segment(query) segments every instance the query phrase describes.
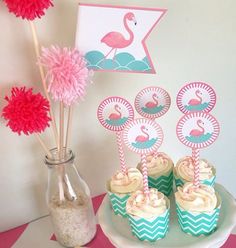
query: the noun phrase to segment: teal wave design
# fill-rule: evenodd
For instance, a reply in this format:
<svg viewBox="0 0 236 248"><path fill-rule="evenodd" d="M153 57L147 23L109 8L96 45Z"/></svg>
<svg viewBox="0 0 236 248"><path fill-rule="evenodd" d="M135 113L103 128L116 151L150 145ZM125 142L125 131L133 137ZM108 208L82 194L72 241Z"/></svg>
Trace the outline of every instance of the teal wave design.
<svg viewBox="0 0 236 248"><path fill-rule="evenodd" d="M167 176L161 176L157 178L155 178L148 176L148 184L150 188L155 188L159 191L166 195L167 196L169 196L172 191L173 181L173 172L172 172Z"/></svg>
<svg viewBox="0 0 236 248"><path fill-rule="evenodd" d="M160 105L158 106L157 106L153 108L143 107L140 109L144 110L142 111L148 114L156 114L162 111L164 107L165 106Z"/></svg>
<svg viewBox="0 0 236 248"><path fill-rule="evenodd" d="M213 176L213 177L209 179L201 180L200 183L210 186L214 187L215 183L216 176ZM186 181L176 177L174 179L176 187L183 186Z"/></svg>
<svg viewBox="0 0 236 248"><path fill-rule="evenodd" d="M119 215L126 218L127 217L126 208L126 203L128 199L130 196L130 194L126 194L125 196L121 197L120 197L116 194L110 192L108 193L109 197L112 207L113 210L116 215Z"/></svg>
<svg viewBox="0 0 236 248"><path fill-rule="evenodd" d="M206 102L201 104L195 105L186 105L184 106L186 110L191 111L202 111L206 109L209 105L210 104Z"/></svg>
<svg viewBox="0 0 236 248"><path fill-rule="evenodd" d="M141 149L147 149L151 147L156 143L157 139L158 138L153 138L149 140L144 142L136 142L131 144L136 148Z"/></svg>
<svg viewBox="0 0 236 248"><path fill-rule="evenodd" d="M210 234L216 230L217 226L218 218L219 220L220 207L217 208L213 211L209 213L205 212L206 213L191 213L180 208L177 203L176 208L178 217L178 221L181 228L185 233L188 233L195 236L204 235L206 236Z"/></svg>
<svg viewBox="0 0 236 248"><path fill-rule="evenodd" d="M113 58L115 59L107 59L102 52L95 50L94 51L90 51L85 54L85 57L87 61L87 66L89 69L98 70L107 70L128 71L133 71L150 73L152 69L148 59L149 58L145 57L141 60L137 60L132 54L128 53L119 53Z"/></svg>
<svg viewBox="0 0 236 248"><path fill-rule="evenodd" d="M190 142L195 143L200 143L205 142L211 138L212 134L213 133L209 133L199 136L188 136L184 137Z"/></svg>
<svg viewBox="0 0 236 248"><path fill-rule="evenodd" d="M105 122L108 124L112 126L120 126L125 124L128 119L127 117L125 117L115 120L106 119Z"/></svg>
<svg viewBox="0 0 236 248"><path fill-rule="evenodd" d="M140 240L144 241L144 240L148 241L153 242L162 238L164 238L169 228L169 210L167 210L163 215L158 217L153 220L144 219L142 218L136 219L129 215L128 216L129 223L131 227L132 233L135 236Z"/></svg>

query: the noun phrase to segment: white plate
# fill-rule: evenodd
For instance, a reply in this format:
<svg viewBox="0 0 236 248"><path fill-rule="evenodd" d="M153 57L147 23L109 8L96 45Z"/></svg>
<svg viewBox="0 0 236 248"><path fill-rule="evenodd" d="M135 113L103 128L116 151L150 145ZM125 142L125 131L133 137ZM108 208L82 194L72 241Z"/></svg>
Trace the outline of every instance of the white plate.
<svg viewBox="0 0 236 248"><path fill-rule="evenodd" d="M233 197L227 191L223 186L216 184L215 188L217 192L221 195L222 200L222 204L218 226L217 230L213 234L206 236L194 237L183 232L181 230L178 224L173 195L171 197L171 203L172 203L170 219L169 231L164 239L157 241L153 243L140 241L132 235L128 222L128 220L114 214L111 208L108 196L105 197L99 209L98 214L98 220L104 233L109 239L114 246L118 248L145 248L149 247L168 248L173 248L171 247L180 248L214 248L221 247L226 241L232 230L236 224L236 203Z"/></svg>

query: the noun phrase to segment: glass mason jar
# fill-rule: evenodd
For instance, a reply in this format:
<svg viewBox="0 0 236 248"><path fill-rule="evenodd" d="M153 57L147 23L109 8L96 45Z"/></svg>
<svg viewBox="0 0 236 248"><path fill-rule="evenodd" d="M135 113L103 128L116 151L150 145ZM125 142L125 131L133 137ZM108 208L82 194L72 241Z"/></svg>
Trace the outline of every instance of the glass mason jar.
<svg viewBox="0 0 236 248"><path fill-rule="evenodd" d="M45 163L48 168L48 184L46 196L47 203L57 241L61 243L64 246L68 247L81 246L86 244L95 237L96 229L96 222L89 189L87 185L78 172L74 164L74 155L71 150L64 150L59 154L58 149L51 149L51 157L47 156L45 158Z"/></svg>

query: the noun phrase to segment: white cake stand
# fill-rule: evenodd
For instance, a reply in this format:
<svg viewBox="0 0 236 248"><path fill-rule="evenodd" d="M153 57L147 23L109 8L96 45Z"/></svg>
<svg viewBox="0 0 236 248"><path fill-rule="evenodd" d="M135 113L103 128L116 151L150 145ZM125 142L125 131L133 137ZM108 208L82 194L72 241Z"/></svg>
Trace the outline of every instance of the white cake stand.
<svg viewBox="0 0 236 248"><path fill-rule="evenodd" d="M132 235L128 222L128 220L114 214L111 208L108 196L105 197L99 209L98 214L98 220L104 233L109 239L114 246L118 248L148 248L146 247L170 248L174 247L175 248L214 248L221 247L225 243L236 223L236 203L232 195L222 186L216 183L215 187L216 191L221 195L222 200L222 204L220 216L217 230L213 234L206 236L194 237L183 232L181 230L178 224L174 201L173 197L172 195L171 203L172 203L170 219L169 231L164 239L157 241L153 243L140 241Z"/></svg>

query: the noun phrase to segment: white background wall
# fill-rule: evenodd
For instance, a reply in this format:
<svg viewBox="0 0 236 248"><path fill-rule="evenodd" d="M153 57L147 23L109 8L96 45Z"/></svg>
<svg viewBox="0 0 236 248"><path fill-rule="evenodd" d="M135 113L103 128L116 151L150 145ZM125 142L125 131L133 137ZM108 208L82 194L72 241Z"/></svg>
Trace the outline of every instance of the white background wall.
<svg viewBox="0 0 236 248"><path fill-rule="evenodd" d="M96 117L96 110L101 100L110 95L119 95L133 101L137 92L147 86L155 85L163 87L171 94L173 103L169 112L159 120L165 132L165 139L161 149L170 155L175 161L182 156L190 154L190 150L182 145L177 139L175 133L175 126L181 114L175 105L175 97L181 86L187 82L196 80L209 82L214 88L218 96L216 108L211 112L219 121L221 125L221 134L217 141L210 147L200 153L217 167L217 181L222 184L236 197L235 179L236 175L236 155L235 148L236 134L234 130L236 126L235 108L236 78L236 36L235 32L236 22L236 0L213 0L203 1L187 0L183 1L171 0L155 0L141 1L135 0L129 1L129 5L138 6L167 8L168 11L148 39L147 44L150 51L157 71L157 75L148 75L117 73L95 73L94 84L89 86L86 99L76 107L73 125L73 138L71 146L77 156L78 168L90 187L93 195L101 194L105 189L105 182L119 166L117 148L115 142L115 135L101 127ZM44 153L34 137L18 136L5 127L2 120L0 131L0 199L1 203L0 220L0 231L19 225L47 213L45 202L45 192L47 176L47 170L43 163ZM0 43L0 108L4 103L3 97L12 85L21 85L32 86L37 90L42 90L38 71L35 62L35 56L28 22L9 14L1 0L0 5L0 22L1 26ZM43 19L36 22L38 33L41 43L45 46L56 44L63 46L73 46L74 42L77 13L77 0L56 0L54 8L49 9ZM126 156L129 165L135 166L140 158L126 150ZM47 131L44 137L49 146L53 145L51 132ZM117 1L107 0L83 1L89 3L113 3L117 5ZM127 0L120 0L118 4L127 5Z"/></svg>

